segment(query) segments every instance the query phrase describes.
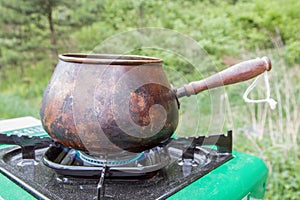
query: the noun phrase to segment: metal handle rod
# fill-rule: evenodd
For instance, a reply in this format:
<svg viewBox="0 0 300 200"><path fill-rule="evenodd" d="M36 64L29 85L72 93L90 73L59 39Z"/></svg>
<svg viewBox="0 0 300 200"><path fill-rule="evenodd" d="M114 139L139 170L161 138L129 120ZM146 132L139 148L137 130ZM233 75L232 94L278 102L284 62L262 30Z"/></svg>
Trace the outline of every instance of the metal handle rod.
<svg viewBox="0 0 300 200"><path fill-rule="evenodd" d="M104 182L106 170L107 166L105 164L102 169L99 181L97 185L97 199L100 200L105 197L105 187Z"/></svg>

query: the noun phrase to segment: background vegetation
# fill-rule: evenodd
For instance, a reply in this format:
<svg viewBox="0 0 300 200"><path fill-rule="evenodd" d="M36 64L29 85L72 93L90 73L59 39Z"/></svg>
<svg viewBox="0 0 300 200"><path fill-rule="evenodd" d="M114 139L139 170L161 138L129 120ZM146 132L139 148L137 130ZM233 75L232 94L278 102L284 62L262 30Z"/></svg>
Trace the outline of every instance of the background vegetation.
<svg viewBox="0 0 300 200"><path fill-rule="evenodd" d="M186 1L182 0L172 1L139 1L129 0L125 1L51 0L20 0L0 1L0 118L9 118L30 115L39 117L39 107L43 92L51 75L57 60L57 54L67 52L90 52L100 43L108 37L118 33L144 27L162 27L174 30L191 37L199 43L206 51L218 68L234 64L241 60L266 55L270 56L273 62L273 69L270 75L271 92L278 103L277 109L272 112L266 104L248 105L242 101L242 95L249 82L228 87L227 92L222 98L226 119L224 123L224 129L235 129L235 150L250 153L260 157L266 162L269 168L269 177L267 188L266 199L300 199L300 174L297 172L300 166L298 145L299 141L299 102L300 86L299 82L300 44L300 2L296 0L267 0L263 1L255 0L216 0ZM209 107L210 103L209 92L188 100L183 100L182 121L189 119L190 123L181 123L177 134L189 135L189 131L194 132L195 119L199 132L208 130L205 126L211 119ZM195 80L199 78L193 71L186 70L189 64L173 55L159 51L149 51L141 50L133 53L150 54L165 59L165 67L180 72L189 80ZM252 95L253 99L265 96L262 82ZM192 102L200 102L196 113ZM172 83L177 84L176 79L171 78ZM203 74L210 70L204 67Z"/></svg>

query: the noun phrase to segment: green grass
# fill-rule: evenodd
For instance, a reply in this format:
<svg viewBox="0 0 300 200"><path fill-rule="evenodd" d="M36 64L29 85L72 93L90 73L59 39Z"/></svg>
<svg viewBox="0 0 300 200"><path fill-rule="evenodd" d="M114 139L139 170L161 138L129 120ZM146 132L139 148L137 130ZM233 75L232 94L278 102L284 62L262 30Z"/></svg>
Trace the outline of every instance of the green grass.
<svg viewBox="0 0 300 200"><path fill-rule="evenodd" d="M28 99L21 97L16 94L2 93L0 95L0 119L11 118L26 116L33 116L37 118L39 118L39 107L41 98L34 98Z"/></svg>
<svg viewBox="0 0 300 200"><path fill-rule="evenodd" d="M5 77L0 82L0 119L18 117L30 115L39 118L39 109L44 89L45 89L50 78L53 70L48 64L47 62L41 62L41 63L27 67L25 72L20 74L20 70L16 68L9 68L5 70ZM3 76L3 71L0 72L0 77Z"/></svg>

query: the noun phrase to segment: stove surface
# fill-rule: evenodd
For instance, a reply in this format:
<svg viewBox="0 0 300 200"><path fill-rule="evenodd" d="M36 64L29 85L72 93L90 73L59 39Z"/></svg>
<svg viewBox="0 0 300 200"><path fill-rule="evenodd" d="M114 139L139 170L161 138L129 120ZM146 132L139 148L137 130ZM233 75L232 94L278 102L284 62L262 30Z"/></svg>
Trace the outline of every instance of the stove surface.
<svg viewBox="0 0 300 200"><path fill-rule="evenodd" d="M126 177L118 176L110 178L106 177L104 181L102 193L102 198L123 199L139 199L143 196L143 199L165 199L201 177L218 166L231 159L231 154L226 153L218 154L217 150L203 147L198 147L194 157L194 163L189 158L182 160L182 155L191 144L191 140L185 140L175 139L167 146L170 156L170 160L169 164L158 170L141 177ZM22 159L21 149L15 146L6 148L0 149L0 171L12 180L36 197L42 199L46 198L53 199L75 199L79 197L82 199L97 199L97 184L100 179L93 177L89 177L79 178L55 173L52 169L44 165L42 161L44 155L48 148L39 149L35 151L36 160L26 160ZM98 169L99 177L103 168L99 167L96 170L92 167L96 172ZM114 171L119 170L116 167ZM27 183L25 186L21 183ZM108 174L110 172L108 167Z"/></svg>

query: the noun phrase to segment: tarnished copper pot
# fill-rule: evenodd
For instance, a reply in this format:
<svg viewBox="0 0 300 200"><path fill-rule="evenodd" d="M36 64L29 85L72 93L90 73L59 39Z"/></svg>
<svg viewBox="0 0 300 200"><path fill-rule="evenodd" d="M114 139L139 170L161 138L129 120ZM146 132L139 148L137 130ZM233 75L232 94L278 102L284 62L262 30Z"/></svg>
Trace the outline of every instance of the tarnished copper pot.
<svg viewBox="0 0 300 200"><path fill-rule="evenodd" d="M195 94L207 89L250 79L272 68L269 59L265 57L243 62L227 69L204 80L190 83L177 90L171 88L162 67L162 60L157 58L127 55L75 54L64 54L59 56L59 62L55 70L44 94L40 113L43 126L53 140L65 146L88 152L92 154L115 154L121 151L138 152L151 148L170 138L178 124L178 98Z"/></svg>

